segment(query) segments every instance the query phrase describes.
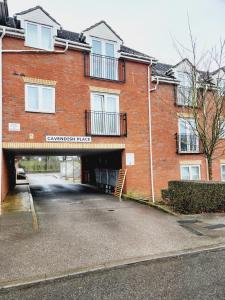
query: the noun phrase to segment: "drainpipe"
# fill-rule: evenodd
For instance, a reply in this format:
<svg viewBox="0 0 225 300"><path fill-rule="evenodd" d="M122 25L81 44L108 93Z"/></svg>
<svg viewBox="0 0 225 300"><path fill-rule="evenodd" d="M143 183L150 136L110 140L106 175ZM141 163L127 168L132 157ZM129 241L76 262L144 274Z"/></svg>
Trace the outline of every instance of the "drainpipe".
<svg viewBox="0 0 225 300"><path fill-rule="evenodd" d="M150 92L151 94L150 88L151 90L150 79L150 69L152 65L152 60L150 64L148 67L148 103L149 121L149 141L150 159L150 164L151 182L151 188L152 200L154 204L155 202L154 185L154 181L153 166L153 162L152 145L152 125L151 108L151 99Z"/></svg>
<svg viewBox="0 0 225 300"><path fill-rule="evenodd" d="M3 157L2 152L2 142L3 124L3 120L2 116L3 108L3 66L2 55L3 39L5 35L5 28L4 28L0 38L0 181L1 179L0 188L0 216L1 214L1 204L2 198L1 200L2 194L2 161Z"/></svg>
<svg viewBox="0 0 225 300"><path fill-rule="evenodd" d="M150 159L150 164L151 182L151 187L152 199L153 203L155 203L155 199L154 184L154 176L153 161L153 157L152 140L152 121L151 102L151 92L156 90L159 82L158 78L157 81L157 82L154 88L151 89L151 77L150 73L151 69L150 69L153 63L152 64L152 60L148 67L148 103L149 121L149 141Z"/></svg>

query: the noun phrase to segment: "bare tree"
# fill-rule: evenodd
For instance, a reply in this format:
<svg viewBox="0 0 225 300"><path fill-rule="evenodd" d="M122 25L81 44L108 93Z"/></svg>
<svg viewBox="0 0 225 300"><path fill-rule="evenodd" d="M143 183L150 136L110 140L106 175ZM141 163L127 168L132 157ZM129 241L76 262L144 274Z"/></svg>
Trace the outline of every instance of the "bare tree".
<svg viewBox="0 0 225 300"><path fill-rule="evenodd" d="M189 139L189 143L191 143L191 147L200 147L201 152L206 157L208 168L208 174L209 180L213 180L212 163L215 158L217 158L225 153L225 142L221 139L225 137L225 41L220 42L219 46L211 50L206 52L202 55L198 57L196 40L193 37L189 22L190 49L185 48L181 44L176 42L176 47L183 61L182 65L182 69L180 73L187 77L184 85L180 84L177 89L177 95L182 103L182 108L183 112L188 113L191 117L189 122L189 118L184 119L192 130L192 135ZM179 79L179 72L173 76L175 76ZM188 142L183 137L183 143ZM184 59L184 52L186 57L189 57ZM212 68L217 71L212 72Z"/></svg>

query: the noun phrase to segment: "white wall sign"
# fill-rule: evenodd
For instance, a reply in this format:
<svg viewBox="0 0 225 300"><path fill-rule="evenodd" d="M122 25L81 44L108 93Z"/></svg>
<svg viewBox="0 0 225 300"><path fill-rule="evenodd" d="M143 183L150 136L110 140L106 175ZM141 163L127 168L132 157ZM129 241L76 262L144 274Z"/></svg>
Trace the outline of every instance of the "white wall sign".
<svg viewBox="0 0 225 300"><path fill-rule="evenodd" d="M126 164L127 166L131 166L135 165L135 158L134 153L126 153Z"/></svg>
<svg viewBox="0 0 225 300"><path fill-rule="evenodd" d="M85 137L81 136L46 136L46 141L49 142L62 142L79 143L90 143L92 141L91 137L83 136Z"/></svg>
<svg viewBox="0 0 225 300"><path fill-rule="evenodd" d="M20 123L8 123L8 130L11 131L20 131Z"/></svg>

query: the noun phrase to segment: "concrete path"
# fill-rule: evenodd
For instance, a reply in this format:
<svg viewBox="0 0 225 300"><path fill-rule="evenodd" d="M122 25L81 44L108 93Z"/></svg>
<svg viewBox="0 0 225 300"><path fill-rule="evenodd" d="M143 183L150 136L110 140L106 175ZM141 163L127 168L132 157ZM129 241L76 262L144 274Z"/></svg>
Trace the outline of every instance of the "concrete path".
<svg viewBox="0 0 225 300"><path fill-rule="evenodd" d="M0 254L4 259L0 259L0 285L5 285L7 281L30 280L72 272L91 269L104 264L120 264L130 259L134 260L154 256L161 256L172 252L207 246L224 241L224 236L216 237L198 236L177 224L177 218L138 203L126 201L120 202L112 196L100 194L84 186L69 184L50 175L30 175L31 188L40 228L39 232L15 237L10 235L11 227L1 230L0 235L1 243ZM6 230L9 235L7 239L1 239Z"/></svg>

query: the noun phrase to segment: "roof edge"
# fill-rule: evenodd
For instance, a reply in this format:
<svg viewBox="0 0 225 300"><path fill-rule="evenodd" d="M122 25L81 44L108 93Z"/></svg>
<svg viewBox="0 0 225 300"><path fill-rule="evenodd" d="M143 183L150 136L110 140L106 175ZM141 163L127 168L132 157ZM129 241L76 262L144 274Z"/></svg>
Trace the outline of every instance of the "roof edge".
<svg viewBox="0 0 225 300"><path fill-rule="evenodd" d="M123 41L123 40L112 28L105 20L102 20L98 22L87 28L82 31L82 33L86 32L96 27L101 24L105 24L117 37L121 40L122 43Z"/></svg>
<svg viewBox="0 0 225 300"><path fill-rule="evenodd" d="M24 11L22 11L18 13L17 13L13 16L18 16L26 14L35 10L39 9L44 13L54 22L61 27L61 23L60 25L56 20L56 19L53 18L43 7L38 5L38 6L33 7Z"/></svg>

